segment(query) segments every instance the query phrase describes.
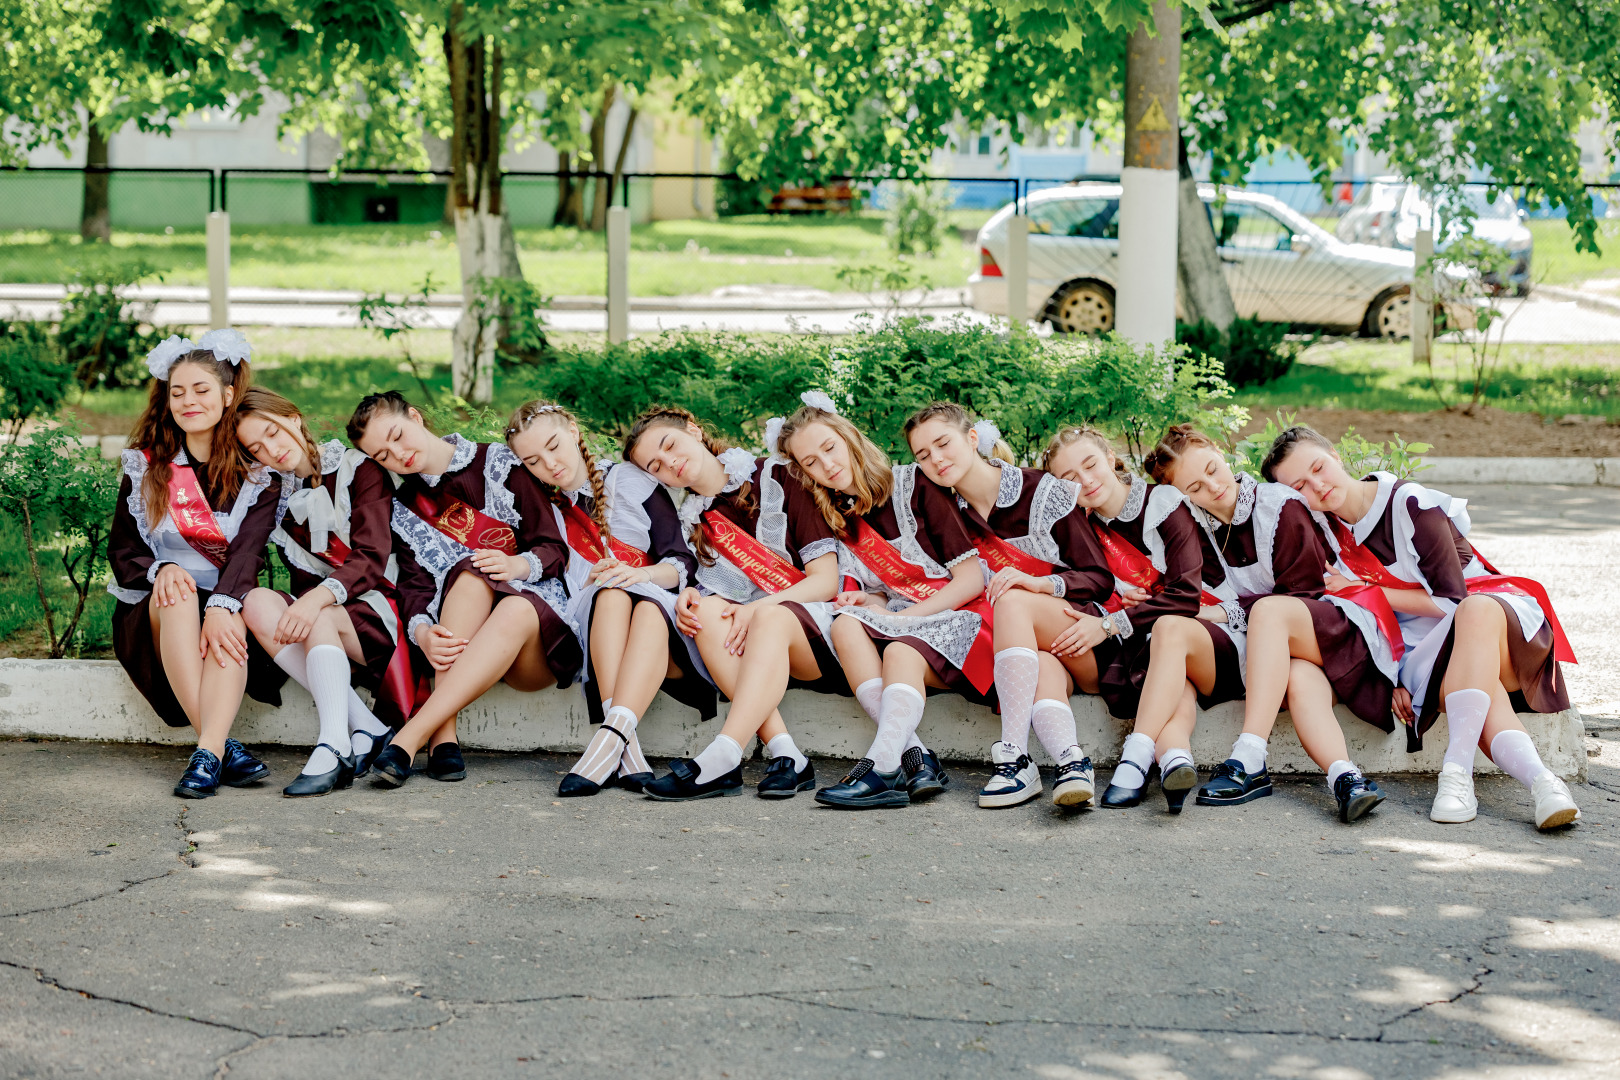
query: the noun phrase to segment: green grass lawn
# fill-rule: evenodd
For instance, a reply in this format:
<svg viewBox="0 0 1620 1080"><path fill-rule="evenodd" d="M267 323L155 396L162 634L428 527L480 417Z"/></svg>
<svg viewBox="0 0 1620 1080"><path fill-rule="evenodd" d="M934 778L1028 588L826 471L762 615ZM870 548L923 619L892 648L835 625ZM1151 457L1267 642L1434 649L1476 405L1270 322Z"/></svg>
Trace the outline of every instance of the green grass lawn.
<svg viewBox="0 0 1620 1080"><path fill-rule="evenodd" d="M1546 284L1572 286L1590 278L1620 278L1620 219L1599 220L1597 238L1602 254L1578 253L1575 248L1576 237L1565 221L1553 219L1534 219L1526 222L1534 238L1534 252L1531 271L1532 279Z"/></svg>
<svg viewBox="0 0 1620 1080"><path fill-rule="evenodd" d="M779 284L841 291L850 288L836 277L840 267L896 264L886 244L883 215L867 213L818 217L754 216L707 220L660 221L632 228L631 289L635 295L662 296L707 292L732 284ZM418 289L429 273L440 292L459 289L458 260L453 231L435 225L383 225L239 227L232 232L231 277L232 286L408 292ZM206 255L201 231L116 233L109 248L84 247L75 235L38 231L18 231L0 235L0 282L55 282L71 280L78 270L101 266L148 266L168 284L206 285ZM547 295L601 295L605 289L606 258L603 235L571 229L516 229L524 275ZM952 236L938 257L911 262L937 286L963 284L972 267L972 249ZM963 230L977 227L986 212L961 212L953 223Z"/></svg>

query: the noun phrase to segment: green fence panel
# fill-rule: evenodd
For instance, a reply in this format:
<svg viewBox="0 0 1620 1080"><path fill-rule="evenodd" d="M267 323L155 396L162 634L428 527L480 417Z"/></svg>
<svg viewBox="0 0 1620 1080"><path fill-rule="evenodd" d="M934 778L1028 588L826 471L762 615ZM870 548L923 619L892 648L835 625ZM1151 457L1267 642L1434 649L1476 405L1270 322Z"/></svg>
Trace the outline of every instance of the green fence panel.
<svg viewBox="0 0 1620 1080"><path fill-rule="evenodd" d="M312 184L302 176L249 176L229 176L227 190L227 205L233 225L308 225L312 223Z"/></svg>
<svg viewBox="0 0 1620 1080"><path fill-rule="evenodd" d="M80 172L34 171L22 170L0 172L0 228L78 231L82 217L83 177Z"/></svg>
<svg viewBox="0 0 1620 1080"><path fill-rule="evenodd" d="M139 230L160 230L166 227L181 229L204 228L210 207L210 176L201 173L180 175L159 173L115 172L110 176L109 201L111 224L114 229Z"/></svg>

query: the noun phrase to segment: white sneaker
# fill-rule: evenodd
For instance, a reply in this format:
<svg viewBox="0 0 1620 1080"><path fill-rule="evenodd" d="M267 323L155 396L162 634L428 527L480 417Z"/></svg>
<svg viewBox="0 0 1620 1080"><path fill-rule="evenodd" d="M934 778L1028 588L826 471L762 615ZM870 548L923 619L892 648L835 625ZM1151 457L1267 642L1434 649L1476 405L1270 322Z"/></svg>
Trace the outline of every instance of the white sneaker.
<svg viewBox="0 0 1620 1080"><path fill-rule="evenodd" d="M1474 792L1473 774L1455 763L1444 763L1438 778L1438 788L1430 813L1431 820L1442 823L1461 823L1471 821L1477 816L1478 804Z"/></svg>
<svg viewBox="0 0 1620 1080"><path fill-rule="evenodd" d="M1038 768L1023 750L1010 744L998 741L991 747L991 757L995 767L993 774L978 796L979 806L986 808L1004 808L1019 805L1038 796L1043 788Z"/></svg>
<svg viewBox="0 0 1620 1080"><path fill-rule="evenodd" d="M1535 779L1531 789L1535 804L1535 820L1538 829L1546 830L1568 825L1580 820L1581 813L1572 798L1566 784L1548 769Z"/></svg>
<svg viewBox="0 0 1620 1080"><path fill-rule="evenodd" d="M1093 770L1091 760L1074 746L1072 759L1065 762L1060 759L1055 771L1052 801L1055 805L1064 807L1081 806L1090 804L1095 794Z"/></svg>

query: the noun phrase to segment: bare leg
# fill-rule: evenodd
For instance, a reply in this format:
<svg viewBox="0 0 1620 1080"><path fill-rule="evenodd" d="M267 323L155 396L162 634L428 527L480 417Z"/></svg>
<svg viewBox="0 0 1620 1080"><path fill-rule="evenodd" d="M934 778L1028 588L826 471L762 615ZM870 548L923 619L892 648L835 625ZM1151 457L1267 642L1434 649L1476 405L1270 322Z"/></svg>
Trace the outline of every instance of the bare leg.
<svg viewBox="0 0 1620 1080"><path fill-rule="evenodd" d="M489 617L495 604L496 593L482 578L472 572L463 572L458 575L442 601L439 623L457 636L471 641ZM427 742L432 746L457 740L454 710L431 735ZM436 686L443 676L434 678ZM464 705L477 698L475 694ZM473 651L470 643L466 652Z"/></svg>
<svg viewBox="0 0 1620 1080"><path fill-rule="evenodd" d="M1155 755L1161 757L1172 748L1190 749L1190 741L1196 722L1196 694L1192 683L1184 680L1182 684L1182 695L1172 716L1159 732L1155 742Z"/></svg>
<svg viewBox="0 0 1620 1080"><path fill-rule="evenodd" d="M240 708L248 676L247 665L226 657L223 667L212 655L204 660L199 692L198 746L222 758L231 726ZM245 638L246 627L238 613L230 616L235 622Z"/></svg>
<svg viewBox="0 0 1620 1080"><path fill-rule="evenodd" d="M1302 747L1316 764L1326 772L1334 762L1349 761L1349 753L1342 728L1333 711L1334 697L1332 687L1320 666L1305 660L1296 659L1291 662L1287 692L1287 704Z"/></svg>
<svg viewBox="0 0 1620 1080"><path fill-rule="evenodd" d="M194 729L200 734L200 704L199 695L204 665L199 648L201 625L200 600L194 595L168 608L159 608L156 603L148 602L150 624L167 680L181 707Z"/></svg>
<svg viewBox="0 0 1620 1080"><path fill-rule="evenodd" d="M1161 737L1167 725L1180 715L1181 707L1191 685L1206 692L1214 690L1217 668L1213 644L1206 630L1193 619L1179 616L1163 616L1154 623L1150 645L1150 659L1141 696L1134 730L1164 745ZM1187 740L1170 744L1187 747ZM1186 738L1190 740L1191 728L1189 724Z"/></svg>
<svg viewBox="0 0 1620 1080"><path fill-rule="evenodd" d="M757 732L765 743L781 731L766 732L767 726L785 728L778 710L790 676L813 680L822 674L800 621L787 609L773 605L762 608L753 616L743 658L731 687L724 689L732 703L722 732L742 745Z"/></svg>
<svg viewBox="0 0 1620 1080"><path fill-rule="evenodd" d="M1320 668L1322 662L1308 608L1299 598L1278 595L1261 598L1249 614L1247 640L1247 679L1244 732L1265 741L1269 737L1287 693L1292 658L1307 660Z"/></svg>
<svg viewBox="0 0 1620 1080"><path fill-rule="evenodd" d="M881 678L884 674L883 662L876 644L867 631L865 625L855 618L841 615L834 619L832 633L834 645L847 679L852 690L874 678Z"/></svg>
<svg viewBox="0 0 1620 1080"><path fill-rule="evenodd" d="M624 663L618 673L613 695L614 706L626 708L639 718L644 715L666 678L680 672L671 664L668 648L668 624L661 609L651 601L634 604L624 649Z"/></svg>
<svg viewBox="0 0 1620 1080"><path fill-rule="evenodd" d="M633 604L630 594L618 589L600 590L596 596L590 622L590 658L599 696L604 701L614 698L620 669L627 650Z"/></svg>
<svg viewBox="0 0 1620 1080"><path fill-rule="evenodd" d="M1489 695L1491 701L1479 745L1489 758L1491 741L1503 731L1526 731L1513 709L1509 693L1521 688L1512 666L1507 641L1507 611L1499 602L1487 595L1477 594L1465 598L1459 605L1454 617L1455 636L1452 653L1441 688L1441 707L1447 695L1465 689L1478 689Z"/></svg>

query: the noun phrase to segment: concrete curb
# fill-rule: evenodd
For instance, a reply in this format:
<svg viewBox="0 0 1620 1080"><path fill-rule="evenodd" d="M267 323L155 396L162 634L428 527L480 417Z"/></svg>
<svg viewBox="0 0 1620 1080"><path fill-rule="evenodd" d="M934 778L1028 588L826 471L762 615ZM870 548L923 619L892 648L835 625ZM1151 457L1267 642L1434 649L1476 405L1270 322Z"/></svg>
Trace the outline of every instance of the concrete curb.
<svg viewBox="0 0 1620 1080"><path fill-rule="evenodd" d="M1620 299L1599 295L1582 290L1537 284L1532 286L1532 294L1543 295L1559 301L1572 302L1583 308L1603 314L1620 315Z"/></svg>
<svg viewBox="0 0 1620 1080"><path fill-rule="evenodd" d="M1528 457L1431 457L1423 459L1428 466L1416 476L1425 485L1443 487L1448 484L1544 484L1620 486L1620 458Z"/></svg>
<svg viewBox="0 0 1620 1080"><path fill-rule="evenodd" d="M0 659L0 736L187 745L193 741L191 730L165 727L134 688L117 662ZM575 689L522 694L501 685L460 713L460 738L468 748L514 751L579 751L591 735L581 696ZM849 760L863 755L872 738L872 724L851 699L791 690L781 707L798 744L806 753ZM1001 728L991 711L950 694L933 697L919 734L943 759L983 763ZM1407 755L1402 732L1384 734L1339 708L1352 758L1370 775L1437 773L1445 751L1444 720L1428 735L1423 752ZM248 744L312 745L318 727L312 701L301 688L288 683L280 710L248 700L232 731ZM644 748L652 756L689 756L707 743L719 726L700 722L695 712L660 694L638 728ZM1588 769L1581 713L1573 709L1557 714L1521 715L1547 766L1563 777L1585 781ZM1098 765L1114 765L1131 724L1109 716L1096 697L1073 698L1080 739ZM1201 765L1222 761L1242 727L1242 704L1234 702L1200 714L1191 749ZM1321 773L1304 752L1284 712L1273 737L1269 768L1278 773ZM1475 766L1482 772L1495 768L1478 755Z"/></svg>

